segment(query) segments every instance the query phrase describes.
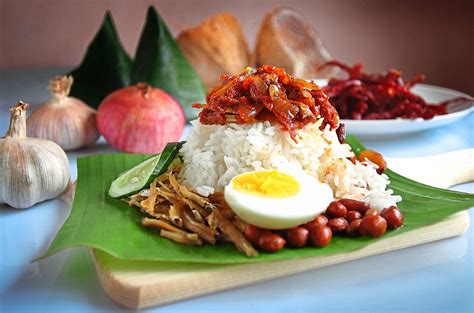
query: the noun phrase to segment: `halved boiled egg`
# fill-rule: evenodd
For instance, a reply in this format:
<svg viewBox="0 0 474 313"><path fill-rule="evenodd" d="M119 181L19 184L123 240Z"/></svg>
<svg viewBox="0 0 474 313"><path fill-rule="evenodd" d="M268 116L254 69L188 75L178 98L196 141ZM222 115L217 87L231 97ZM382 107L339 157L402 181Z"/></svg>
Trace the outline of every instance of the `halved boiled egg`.
<svg viewBox="0 0 474 313"><path fill-rule="evenodd" d="M274 170L268 171L257 171L249 172L235 176L225 188L224 194L226 202L243 221L259 227L273 230L290 228L307 222L324 212L333 199L332 189L326 184L321 183L315 178L306 174L289 174Z"/></svg>

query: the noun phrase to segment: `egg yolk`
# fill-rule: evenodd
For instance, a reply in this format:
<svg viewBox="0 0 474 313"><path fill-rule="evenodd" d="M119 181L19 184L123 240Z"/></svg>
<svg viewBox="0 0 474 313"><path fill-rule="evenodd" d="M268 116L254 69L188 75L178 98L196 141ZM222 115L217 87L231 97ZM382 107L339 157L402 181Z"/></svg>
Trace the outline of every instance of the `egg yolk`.
<svg viewBox="0 0 474 313"><path fill-rule="evenodd" d="M243 193L266 197L281 198L294 196L300 192L300 184L293 176L282 173L276 170L271 171L267 171L251 172L240 175L234 178L232 182L233 189Z"/></svg>

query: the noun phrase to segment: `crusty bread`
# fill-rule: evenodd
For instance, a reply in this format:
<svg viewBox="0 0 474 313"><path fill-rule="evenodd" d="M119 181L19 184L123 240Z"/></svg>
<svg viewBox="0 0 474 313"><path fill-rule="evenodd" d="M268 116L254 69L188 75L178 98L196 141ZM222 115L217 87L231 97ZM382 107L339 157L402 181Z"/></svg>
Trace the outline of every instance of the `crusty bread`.
<svg viewBox="0 0 474 313"><path fill-rule="evenodd" d="M236 74L240 72L247 66L251 66L249 50L240 26L237 20L233 15L226 13L220 13L205 20L196 27L184 30L178 35L177 42L186 57L203 80L207 87L211 88L218 83L219 76L223 74Z"/></svg>
<svg viewBox="0 0 474 313"><path fill-rule="evenodd" d="M277 7L266 14L263 21L257 38L256 51L256 61L257 65L267 64L276 66L283 67L291 74L296 77L305 79L320 78L328 78L335 75L335 68L328 68L322 71L317 70L322 64L331 59L331 56L323 45L319 36L316 32L301 14L292 9L284 7Z"/></svg>

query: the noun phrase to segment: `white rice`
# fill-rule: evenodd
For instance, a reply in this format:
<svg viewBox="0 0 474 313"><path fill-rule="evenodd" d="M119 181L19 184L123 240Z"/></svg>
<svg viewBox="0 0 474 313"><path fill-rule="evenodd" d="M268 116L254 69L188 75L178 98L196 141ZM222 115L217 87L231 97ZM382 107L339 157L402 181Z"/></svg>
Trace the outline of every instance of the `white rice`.
<svg viewBox="0 0 474 313"><path fill-rule="evenodd" d="M387 188L389 181L385 174L379 175L376 171L376 165L370 163L364 164L358 162L354 164L346 158L353 155L349 145L339 143L336 133L327 126L323 131L319 130L322 120L307 126L299 131L298 143L293 142L287 131L282 130L280 125L273 125L268 122L262 122L251 124L203 125L197 119L191 123L193 127L181 151L183 159L183 169L181 173L185 183L203 195L207 195L215 191L222 191L234 176L249 171L275 169L294 172L303 171L332 187L335 199L346 198L356 199L369 203L370 206L380 210L402 200L400 196L393 195L393 191Z"/></svg>

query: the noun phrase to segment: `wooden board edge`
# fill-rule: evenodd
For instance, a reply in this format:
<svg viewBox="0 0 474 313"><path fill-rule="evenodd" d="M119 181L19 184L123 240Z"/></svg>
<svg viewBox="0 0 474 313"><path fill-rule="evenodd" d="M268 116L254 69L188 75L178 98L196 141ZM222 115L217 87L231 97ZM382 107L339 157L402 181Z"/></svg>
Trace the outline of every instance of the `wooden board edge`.
<svg viewBox="0 0 474 313"><path fill-rule="evenodd" d="M110 269L102 263L95 252L95 249L89 249L90 254L101 285L109 297L118 305L124 308L129 309L140 309L140 288L131 287L126 283L124 283L122 279L118 279L111 269Z"/></svg>
<svg viewBox="0 0 474 313"><path fill-rule="evenodd" d="M172 283L181 287L179 289L173 288L168 284L150 282L145 286L137 286L129 283L129 274L125 275L102 263L95 253L91 253L100 282L107 294L119 305L127 308L138 309L168 304L192 298L239 287L250 284L257 283L327 266L341 263L431 242L464 234L469 227L469 216L467 211L462 211L438 223L376 242L361 249L347 253L337 254L325 257L318 257L270 262L221 266L217 265L212 271L192 273L195 284L182 275L173 278ZM138 276L140 273L139 269L135 269Z"/></svg>

